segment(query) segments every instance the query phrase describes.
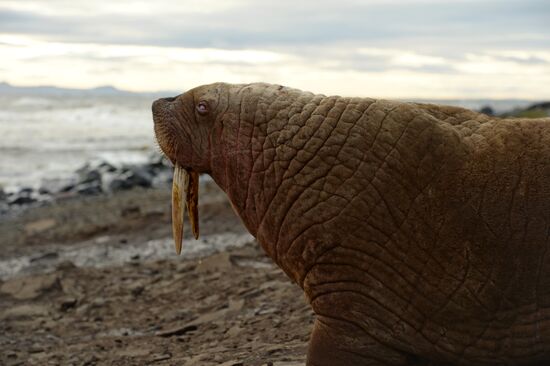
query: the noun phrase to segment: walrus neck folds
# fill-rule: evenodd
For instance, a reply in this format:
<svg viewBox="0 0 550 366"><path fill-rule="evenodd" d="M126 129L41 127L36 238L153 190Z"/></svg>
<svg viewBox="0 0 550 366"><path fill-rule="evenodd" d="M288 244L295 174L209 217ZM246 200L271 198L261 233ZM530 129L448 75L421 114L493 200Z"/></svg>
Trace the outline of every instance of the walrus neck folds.
<svg viewBox="0 0 550 366"><path fill-rule="evenodd" d="M262 239L262 227L266 225L264 221L268 210L272 209L269 204L277 194L277 188L285 177L286 165L295 158L297 151L290 146L290 141L299 129L301 124L326 97L322 95L316 95L277 85L263 84L244 85L239 91L230 97L237 99L228 101L229 108L219 119L211 134L211 175L216 183L226 192L235 210L249 231L258 238L263 247L272 258L277 261L276 250L272 241ZM272 161L275 156L280 157L278 161Z"/></svg>

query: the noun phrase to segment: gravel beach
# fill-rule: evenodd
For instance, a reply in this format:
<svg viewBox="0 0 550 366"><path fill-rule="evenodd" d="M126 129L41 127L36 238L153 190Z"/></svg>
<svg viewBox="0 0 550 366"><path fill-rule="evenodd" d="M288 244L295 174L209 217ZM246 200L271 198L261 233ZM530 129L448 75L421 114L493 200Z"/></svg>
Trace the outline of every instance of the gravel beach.
<svg viewBox="0 0 550 366"><path fill-rule="evenodd" d="M169 189L132 189L112 195L81 196L33 208L14 216L5 216L0 222L0 364L11 365L281 365L303 365L313 316L300 289L275 266L241 224L224 195L211 181L201 185L199 210L202 240L196 241L186 232L182 256L175 255L171 238Z"/></svg>

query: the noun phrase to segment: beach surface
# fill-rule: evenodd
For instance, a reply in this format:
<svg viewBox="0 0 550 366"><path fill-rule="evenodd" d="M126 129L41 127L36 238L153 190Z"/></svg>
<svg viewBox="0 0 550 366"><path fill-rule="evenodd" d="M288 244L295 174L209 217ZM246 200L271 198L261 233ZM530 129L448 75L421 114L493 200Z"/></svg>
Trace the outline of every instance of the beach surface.
<svg viewBox="0 0 550 366"><path fill-rule="evenodd" d="M301 290L276 267L245 229L234 213L224 194L210 181L202 184L199 204L201 239L196 242L187 231L181 256L175 255L171 238L169 189L135 189L115 194L63 200L2 218L0 226L0 365L304 365L308 339L313 320L313 315Z"/></svg>

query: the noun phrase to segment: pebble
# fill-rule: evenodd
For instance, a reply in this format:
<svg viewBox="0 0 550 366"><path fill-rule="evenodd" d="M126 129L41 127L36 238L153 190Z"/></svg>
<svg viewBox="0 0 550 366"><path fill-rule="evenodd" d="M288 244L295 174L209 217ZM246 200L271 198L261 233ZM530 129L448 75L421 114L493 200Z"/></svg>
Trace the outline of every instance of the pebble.
<svg viewBox="0 0 550 366"><path fill-rule="evenodd" d="M50 310L45 306L33 304L24 304L22 305L14 306L7 309L0 315L0 319L14 319L35 318L48 315Z"/></svg>
<svg viewBox="0 0 550 366"><path fill-rule="evenodd" d="M172 355L169 353L165 353L163 354L159 354L155 356L153 356L152 360L151 358L151 362L157 362L170 359L172 358Z"/></svg>
<svg viewBox="0 0 550 366"><path fill-rule="evenodd" d="M77 304L77 299L73 297L65 297L64 299L63 297L59 303L59 306L60 310L64 312L75 307Z"/></svg>
<svg viewBox="0 0 550 366"><path fill-rule="evenodd" d="M188 324L190 325L186 325L178 327L170 328L166 330L156 332L155 335L160 337L164 337L179 336L186 334L186 333L196 331L198 328L198 326L193 324Z"/></svg>
<svg viewBox="0 0 550 366"><path fill-rule="evenodd" d="M59 288L59 280L56 274L49 274L51 275L33 276L9 279L0 286L0 292L11 295L13 297L20 300L25 300L34 299L46 292Z"/></svg>
<svg viewBox="0 0 550 366"><path fill-rule="evenodd" d="M218 365L220 366L244 366L244 363L241 361L235 360L231 360L229 361L224 362L220 364Z"/></svg>

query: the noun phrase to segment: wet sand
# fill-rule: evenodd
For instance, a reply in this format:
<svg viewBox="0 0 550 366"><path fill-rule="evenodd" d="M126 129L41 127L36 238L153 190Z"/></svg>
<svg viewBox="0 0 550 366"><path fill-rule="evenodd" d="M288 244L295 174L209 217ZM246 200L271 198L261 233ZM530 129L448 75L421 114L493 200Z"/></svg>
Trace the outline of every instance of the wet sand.
<svg viewBox="0 0 550 366"><path fill-rule="evenodd" d="M212 183L201 187L200 206L202 242L194 242L186 232L182 256L176 256L172 249L168 190L135 190L115 195L71 200L39 208L0 222L0 364L11 365L278 365L303 365L313 316L300 289L277 268L245 230L222 193Z"/></svg>

